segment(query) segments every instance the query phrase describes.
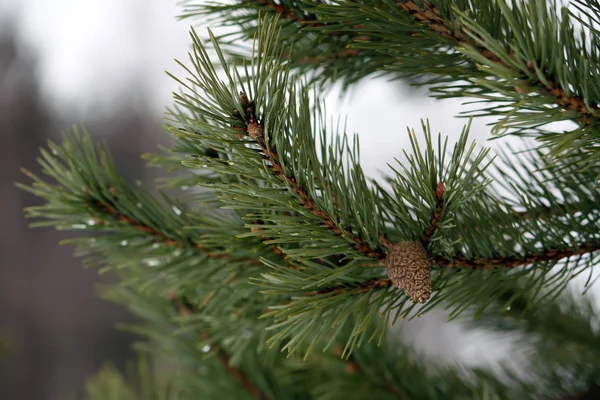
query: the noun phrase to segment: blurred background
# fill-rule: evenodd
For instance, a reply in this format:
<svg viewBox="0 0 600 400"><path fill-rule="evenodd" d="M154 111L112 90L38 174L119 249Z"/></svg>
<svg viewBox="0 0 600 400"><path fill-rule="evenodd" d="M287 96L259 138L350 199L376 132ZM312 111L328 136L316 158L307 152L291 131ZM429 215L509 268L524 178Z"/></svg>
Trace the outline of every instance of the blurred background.
<svg viewBox="0 0 600 400"><path fill-rule="evenodd" d="M55 139L73 123L85 122L98 140L107 140L125 177L150 183L157 171L144 168L139 154L155 150L157 143L168 143L168 137L160 130L161 114L177 86L164 74L165 69L183 75L173 62L174 58L185 59L187 54L189 21L176 22L177 6L174 1L155 0L0 0L0 205L0 343L9 344L0 350L0 399L39 400L63 399L79 392L85 379L107 360L119 365L132 357L129 335L116 329L114 323L131 320L124 311L95 297L94 286L99 280L96 271L83 269L79 261L72 257L72 248L56 244L67 235L48 229L29 229L21 209L38 202L33 197L15 188L14 182L25 180L19 170L20 166L37 172L36 157L39 149L49 137ZM361 83L343 98L335 88L326 98L331 117L347 115L349 133L359 132L363 167L374 177L407 146L406 126L420 130L420 118L430 118L433 129L457 137L466 121L456 118L461 103L452 100L438 101L427 98L422 91L382 80L370 80ZM404 336L434 357L474 364L485 363L498 358L510 344L510 338L494 338L495 350L481 354L473 333L466 334L460 326L444 324L444 314L438 313L411 323ZM474 122L473 136L482 145L491 131L480 118Z"/></svg>

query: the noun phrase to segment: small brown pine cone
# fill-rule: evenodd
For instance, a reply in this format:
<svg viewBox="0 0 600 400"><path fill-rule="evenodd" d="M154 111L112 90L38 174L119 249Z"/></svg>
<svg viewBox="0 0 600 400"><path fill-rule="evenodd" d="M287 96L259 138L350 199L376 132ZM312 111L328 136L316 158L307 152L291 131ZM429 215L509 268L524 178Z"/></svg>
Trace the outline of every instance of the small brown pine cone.
<svg viewBox="0 0 600 400"><path fill-rule="evenodd" d="M420 243L409 241L403 241L390 245L384 264L386 265L387 273L393 285L404 290L407 295L416 302L425 303L430 297L432 292L431 279L431 262L426 251Z"/></svg>

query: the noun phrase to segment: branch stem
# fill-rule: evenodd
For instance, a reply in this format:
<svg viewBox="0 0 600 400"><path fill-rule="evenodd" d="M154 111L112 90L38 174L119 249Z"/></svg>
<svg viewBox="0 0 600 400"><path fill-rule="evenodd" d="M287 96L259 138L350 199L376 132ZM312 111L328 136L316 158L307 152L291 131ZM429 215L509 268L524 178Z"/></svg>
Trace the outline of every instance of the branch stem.
<svg viewBox="0 0 600 400"><path fill-rule="evenodd" d="M270 400L270 397L262 391L259 387L255 385L243 371L231 365L229 356L225 350L216 343L213 342L207 332L201 330L200 334L203 339L210 343L211 350L225 370L236 380L240 383L243 388L256 400ZM192 308L183 297L178 297L173 291L169 296L170 300L175 307L179 315L183 317L189 317L193 312Z"/></svg>

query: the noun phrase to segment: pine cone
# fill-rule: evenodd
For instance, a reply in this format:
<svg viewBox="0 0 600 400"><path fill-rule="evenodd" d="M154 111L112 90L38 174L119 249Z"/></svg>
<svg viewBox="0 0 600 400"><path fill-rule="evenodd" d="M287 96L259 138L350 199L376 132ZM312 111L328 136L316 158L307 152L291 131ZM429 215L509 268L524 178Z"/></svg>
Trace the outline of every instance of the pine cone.
<svg viewBox="0 0 600 400"><path fill-rule="evenodd" d="M426 251L419 242L403 241L390 246L384 263L386 265L387 273L394 286L403 289L405 293L415 301L421 303L425 303L430 297L432 292L431 281L431 262Z"/></svg>

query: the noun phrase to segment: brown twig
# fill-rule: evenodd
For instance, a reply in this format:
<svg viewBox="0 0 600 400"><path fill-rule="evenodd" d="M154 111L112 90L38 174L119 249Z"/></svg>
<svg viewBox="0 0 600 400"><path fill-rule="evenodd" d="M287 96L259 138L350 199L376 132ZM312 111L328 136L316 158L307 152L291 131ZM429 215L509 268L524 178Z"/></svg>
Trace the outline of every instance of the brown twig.
<svg viewBox="0 0 600 400"><path fill-rule="evenodd" d="M433 257L434 264L439 267L444 267L472 269L495 269L500 268L505 269L509 269L529 264L556 261L568 257L579 256L600 250L600 243L592 241L581 243L575 248L566 248L562 249L552 248L546 249L542 251L529 253L523 256L499 256L491 258L480 258L478 257L471 259L459 255L451 259L443 256Z"/></svg>
<svg viewBox="0 0 600 400"><path fill-rule="evenodd" d="M276 149L268 144L263 134L263 127L259 123L252 102L249 101L246 95L242 92L240 95L240 100L242 105L245 109L247 117L247 132L250 137L254 138L259 145L261 154L269 161L270 167L274 174L295 193L301 205L317 217L322 220L323 224L336 234L343 237L350 242L356 250L372 258L382 259L386 256L384 252L373 248L361 238L356 236L352 233L343 229L337 225L329 214L321 209L316 203L299 185L294 177L286 174Z"/></svg>
<svg viewBox="0 0 600 400"><path fill-rule="evenodd" d="M421 241L423 248L427 249L431 238L435 232L442 215L444 203L443 198L445 191L445 186L443 182L439 182L439 183L436 189L436 206L435 210L433 214L429 225L425 231L422 236Z"/></svg>
<svg viewBox="0 0 600 400"><path fill-rule="evenodd" d="M424 2L420 6L412 0L394 0L398 8L436 33L453 45L461 45L467 42L468 35L462 28L443 18L440 12L434 5ZM538 89L540 93L553 97L556 104L565 110L574 110L586 117L578 121L583 124L590 124L593 117L597 118L600 111L600 107L592 105L588 107L583 98L578 96L568 95L557 82L548 76L545 76L537 79L533 86L540 86ZM284 6L276 4L269 0L258 0L263 4L270 8L283 17L312 27L327 26L325 22L318 22L318 17L312 13L300 18L290 9ZM297 61L303 63L310 62L320 62L343 57L351 57L361 54L364 50L353 48L349 48L323 56L304 57ZM478 52L492 62L511 68L505 62L483 46L473 45ZM370 36L360 35L355 38L356 41L368 41ZM540 73L535 70L533 62L528 61L529 69L536 75ZM339 36L341 32L330 32L334 36ZM523 89L516 87L517 92L524 93ZM355 28L363 25L356 25Z"/></svg>
<svg viewBox="0 0 600 400"><path fill-rule="evenodd" d="M314 25L312 23L317 20L317 17L313 14L304 13L300 16L288 7L282 4L278 4L270 0L253 0L252 3L259 3L272 10L276 13L289 20L313 26L320 26L324 25L321 23L317 23Z"/></svg>
<svg viewBox="0 0 600 400"><path fill-rule="evenodd" d="M558 217L576 213L581 210L582 205L578 203L558 203L551 206L546 206L542 205L525 211L514 211L520 218L524 220L528 220L541 217Z"/></svg>
<svg viewBox="0 0 600 400"><path fill-rule="evenodd" d="M217 289L214 289L205 296L200 303L197 308L199 309L203 309L214 296L217 292ZM221 284L220 287L223 287L228 285L232 282L237 278L237 274L234 270L234 272L231 272Z"/></svg>
<svg viewBox="0 0 600 400"><path fill-rule="evenodd" d="M232 257L231 255L220 252L215 249L198 243L189 238L185 239L173 239L162 232L142 222L136 220L131 217L120 212L114 201L108 201L104 202L99 200L90 200L89 205L93 211L112 216L117 221L123 224L128 225L141 232L153 237L158 242L170 247L179 248L192 248L203 251L209 258L218 259L229 259L235 261L247 262L251 265L261 265L260 261L252 259L240 259ZM113 197L117 197L116 189L110 186L109 191ZM98 225L106 224L106 221L96 218L94 222ZM85 194L88 190L84 188L83 190Z"/></svg>
<svg viewBox="0 0 600 400"><path fill-rule="evenodd" d="M521 257L517 256L486 258L475 258L469 259L460 255L450 259L444 256L436 256L432 258L433 265L438 267L472 269L510 269L530 264L560 260L564 258L578 256L598 251L600 250L600 243L594 242L587 242L579 245L577 249L550 249L537 253L532 253ZM321 295L352 290L357 291L353 295L361 294L376 289L388 288L393 286L392 281L386 278L382 278L358 283L359 284L342 284L315 291L304 293L308 296Z"/></svg>
<svg viewBox="0 0 600 400"><path fill-rule="evenodd" d="M572 394L567 394L554 397L554 400L595 400L600 399L600 385L593 385L587 390L580 392Z"/></svg>
<svg viewBox="0 0 600 400"><path fill-rule="evenodd" d="M322 289L317 291L307 292L306 291L305 296L323 295L339 291L350 290L356 290L356 294L355 292L354 295L362 294L374 289L383 288L387 288L392 286L391 280L386 278L381 278L383 279L378 279L364 282L360 282L355 284L342 284L332 287Z"/></svg>
<svg viewBox="0 0 600 400"><path fill-rule="evenodd" d="M382 251L371 247L367 242L347 231L337 226L330 215L319 207L316 203L297 183L294 177L286 175L275 149L267 143L263 135L263 128L259 123L254 111L254 106L242 92L240 98L242 105L246 110L248 135L257 140L261 153L269 160L271 169L297 196L300 203L314 215L320 218L327 227L335 234L343 237L351 242L356 250L381 262L385 259L386 254ZM586 254L600 249L600 244L595 242L581 243L576 249L571 248L563 249L549 249L520 256L499 256L491 258L468 258L459 255L451 259L444 256L436 256L432 257L433 264L440 267L475 269L493 269L500 268L509 269L524 265L541 262L556 261L568 257ZM436 190L436 196L438 204L430 226L423 237L428 241L437 226L443 209L443 198L445 190L444 185L441 181ZM362 283L358 288L367 288L387 286L380 282L388 280L378 280ZM330 292L340 288L334 288L316 292L318 294ZM432 227L433 231L429 232Z"/></svg>
<svg viewBox="0 0 600 400"><path fill-rule="evenodd" d="M468 35L449 21L442 18L440 13L436 7L426 2L422 2L422 8L411 0L395 0L395 2L400 8L413 17L423 23L453 44L458 45L464 43ZM535 85L546 86L539 89L542 94L549 95L555 98L555 103L565 109L571 110L575 110L579 113L596 118L600 109L595 106L590 109L582 98L575 96L568 96L558 83L554 82L550 77L544 76L543 80L539 78ZM476 45L477 51L489 60L493 62L510 68L506 63L484 47ZM532 73L537 74L532 61L528 61L528 67ZM544 79L547 83L547 85L542 84ZM590 121L579 121L587 124Z"/></svg>
<svg viewBox="0 0 600 400"><path fill-rule="evenodd" d="M205 332L201 330L200 334L204 340L210 343L211 350L225 370L244 387L244 388L255 400L270 400L270 397L262 391L259 387L255 385L243 371L231 365L229 355L217 344L212 342L210 336ZM172 303L181 317L189 317L193 312L192 306L187 302L185 298L177 296L178 295L172 291L169 295L169 299Z"/></svg>
<svg viewBox="0 0 600 400"><path fill-rule="evenodd" d="M352 375L360 374L369 378L371 374L367 371L361 371L361 366L352 353L351 353L345 357L344 364L344 370L347 374ZM393 383L389 382L385 382L385 387L390 393L398 398L403 399L407 398L402 393ZM336 344L333 349L333 353L338 357L344 357L344 349L342 345ZM376 379L377 384L381 383L380 379Z"/></svg>
<svg viewBox="0 0 600 400"><path fill-rule="evenodd" d="M270 247L273 253L277 254L282 260L286 260L287 256L284 251L274 244L273 243ZM252 227L250 231L254 233L259 232L262 230L260 227ZM270 240L272 239L266 236L262 235L260 237L263 242L263 243ZM262 225L264 221L258 220L254 222L255 224Z"/></svg>
<svg viewBox="0 0 600 400"><path fill-rule="evenodd" d="M292 21L302 24L303 27L323 27L331 25L326 22L319 22L318 17L314 14L303 11L299 13L282 4L278 4L270 0L254 0L250 3L258 3L270 9L277 14L286 19ZM333 36L338 36L347 35L347 32L333 31L329 33ZM320 4L320 1L316 2Z"/></svg>

